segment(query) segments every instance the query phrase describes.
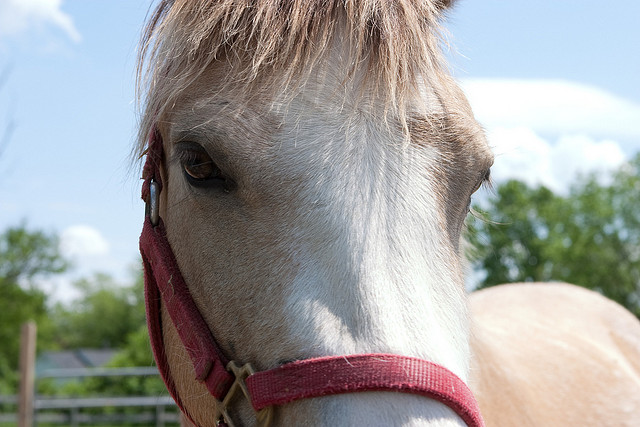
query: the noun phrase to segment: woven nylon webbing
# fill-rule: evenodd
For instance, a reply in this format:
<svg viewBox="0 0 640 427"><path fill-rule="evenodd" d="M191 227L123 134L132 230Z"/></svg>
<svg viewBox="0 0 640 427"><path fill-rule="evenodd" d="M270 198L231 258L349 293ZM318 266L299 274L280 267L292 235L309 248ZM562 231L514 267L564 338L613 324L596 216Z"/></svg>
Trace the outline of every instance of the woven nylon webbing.
<svg viewBox="0 0 640 427"><path fill-rule="evenodd" d="M245 380L251 395L253 408L257 410L273 405L281 405L295 400L336 394L369 391L395 391L421 395L443 403L455 411L469 426L480 427L484 425L477 403L472 393L465 383L449 370L437 364L428 361L410 357L387 354L367 354L363 355L337 356L303 360L290 363L268 371L257 372Z"/></svg>

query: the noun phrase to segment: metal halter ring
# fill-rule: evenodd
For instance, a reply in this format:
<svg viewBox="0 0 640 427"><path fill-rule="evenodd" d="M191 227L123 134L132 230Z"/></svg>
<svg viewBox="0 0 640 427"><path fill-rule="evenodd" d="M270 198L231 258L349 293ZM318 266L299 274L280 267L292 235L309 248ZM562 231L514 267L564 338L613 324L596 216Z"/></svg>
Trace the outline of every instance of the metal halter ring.
<svg viewBox="0 0 640 427"><path fill-rule="evenodd" d="M147 215L149 216L151 223L154 227L158 225L159 221L159 188L158 183L151 179L149 186L149 199L146 206L147 210Z"/></svg>

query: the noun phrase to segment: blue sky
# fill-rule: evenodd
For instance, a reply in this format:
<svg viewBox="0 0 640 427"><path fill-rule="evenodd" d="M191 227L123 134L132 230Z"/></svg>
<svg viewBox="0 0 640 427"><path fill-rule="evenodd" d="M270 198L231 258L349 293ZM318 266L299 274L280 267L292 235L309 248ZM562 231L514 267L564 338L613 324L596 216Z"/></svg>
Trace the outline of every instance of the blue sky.
<svg viewBox="0 0 640 427"><path fill-rule="evenodd" d="M134 68L138 38L150 1L126 0L0 0L0 75L8 75L0 89L0 134L10 122L16 125L0 156L0 230L26 220L28 225L61 234L63 251L75 261L76 267L70 275L47 284L62 299L70 298L68 280L95 271L105 271L126 282L130 267L137 262L137 242L143 211L136 172L130 169L128 155L135 133ZM610 7L596 0L459 0L446 22L452 47L449 55L454 73L461 80L479 120L484 124L498 156L494 174L499 179L518 177L532 183L543 183L562 193L575 173L616 167L640 149L640 26L640 2L633 0L612 2Z"/></svg>
<svg viewBox="0 0 640 427"><path fill-rule="evenodd" d="M637 53L640 45L640 2L629 0L606 2L591 0L539 0L535 1L519 0L460 0L450 19L450 29L461 53L469 59L459 62L467 75L477 77L516 77L526 79L563 79L595 86L636 102L640 101L640 57Z"/></svg>

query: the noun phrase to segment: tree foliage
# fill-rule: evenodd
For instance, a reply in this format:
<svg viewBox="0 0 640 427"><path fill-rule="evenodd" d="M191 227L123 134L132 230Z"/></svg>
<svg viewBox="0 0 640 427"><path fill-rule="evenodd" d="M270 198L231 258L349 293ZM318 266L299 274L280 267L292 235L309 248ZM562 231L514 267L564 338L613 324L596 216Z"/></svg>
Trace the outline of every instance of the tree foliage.
<svg viewBox="0 0 640 427"><path fill-rule="evenodd" d="M23 323L30 320L36 321L41 329L47 330L50 324L47 314L46 295L34 285L35 281L64 271L68 264L59 253L57 236L40 231L30 231L24 224L16 227L11 227L0 234L0 309L0 393L11 391L16 386L20 338L20 328Z"/></svg>
<svg viewBox="0 0 640 427"><path fill-rule="evenodd" d="M8 228L0 236L0 326L0 394L14 394L17 389L17 376L20 342L20 328L25 321L34 320L38 326L38 350L86 348L112 348L120 349L110 366L151 366L153 361L146 331L142 275L138 272L131 284L117 284L111 277L105 274L97 274L90 278L77 281L74 285L80 290L80 298L69 303L52 306L47 296L38 286L41 281L66 270L68 263L60 254L57 235L30 230L24 225ZM156 377L112 380L113 384L97 379L79 387L86 392L103 389L122 394L143 394L147 392L156 394L163 389L161 381Z"/></svg>
<svg viewBox="0 0 640 427"><path fill-rule="evenodd" d="M60 389L51 390L51 388L43 390L45 393L69 396L84 396L89 395L94 396L98 395L107 396L137 396L148 395L155 396L165 394L166 388L161 378L157 375L149 376L105 377L89 377L76 382L70 382ZM149 342L148 332L146 325L141 325L138 329L127 335L125 343L107 365L107 367L141 367L152 366L154 361Z"/></svg>
<svg viewBox="0 0 640 427"><path fill-rule="evenodd" d="M114 348L119 350L107 366L118 367L152 366L154 362L150 346L146 324L143 291L143 278L140 270L131 284L127 285L117 284L109 275L97 274L90 279L84 279L75 283L82 295L79 299L65 305L59 304L53 312L57 340L65 348L94 348L101 347ZM40 393L71 396L88 395L122 396L127 395L158 395L165 392L165 387L159 376L136 376L134 377L96 377L70 382L61 387L56 388L53 382L43 382Z"/></svg>
<svg viewBox="0 0 640 427"><path fill-rule="evenodd" d="M58 248L58 240L57 236L40 231L29 231L25 224L15 227L9 228L0 235L0 280L7 284L30 284L35 277L40 277L63 272L68 266L67 262L61 255Z"/></svg>
<svg viewBox="0 0 640 427"><path fill-rule="evenodd" d="M130 285L122 285L117 283L109 276L105 274L96 274L90 279L81 279L73 284L81 291L81 297L67 305L58 304L53 311L58 336L57 340L66 348L121 348L125 346L129 335L139 329L145 322L144 302L141 277Z"/></svg>
<svg viewBox="0 0 640 427"><path fill-rule="evenodd" d="M497 187L495 195L480 209L482 218L471 221L468 228L468 238L475 249L472 258L477 266L487 274L480 284L481 288L502 283L524 281L567 281L598 291L620 303L640 317L640 155L612 175L611 184L601 185L602 178L595 175L587 176L573 186L568 196L560 196L543 187L532 188L519 181L509 181Z"/></svg>

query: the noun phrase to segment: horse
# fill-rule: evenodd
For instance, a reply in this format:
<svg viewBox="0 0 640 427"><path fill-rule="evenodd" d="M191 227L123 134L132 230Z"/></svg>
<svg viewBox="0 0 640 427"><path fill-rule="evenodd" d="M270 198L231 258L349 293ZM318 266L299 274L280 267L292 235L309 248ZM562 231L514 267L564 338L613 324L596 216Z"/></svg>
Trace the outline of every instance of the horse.
<svg viewBox="0 0 640 427"><path fill-rule="evenodd" d="M471 343L472 355L470 384L478 400L486 425L495 427L524 426L636 426L640 421L640 323L635 316L618 304L590 290L565 283L523 283L497 286L472 293L469 300L472 323Z"/></svg>
<svg viewBox="0 0 640 427"><path fill-rule="evenodd" d="M198 425L324 425L483 426L485 419L520 426L517 410L502 413L500 385L512 379L507 371L485 377L485 372L499 371L504 357L515 364L517 349L505 351L495 346L496 328L482 314L491 312L491 301L472 297L471 322L465 285L462 233L472 194L489 180L493 155L465 97L448 72L443 58L441 21L452 1L444 0L161 0L150 16L142 37L138 69L141 121L134 156L145 159L143 197L148 206L140 245L144 264L147 317L154 357L169 391L190 421ZM535 366L529 364L525 376L535 376ZM508 319L515 324L526 324L527 319Z"/></svg>

